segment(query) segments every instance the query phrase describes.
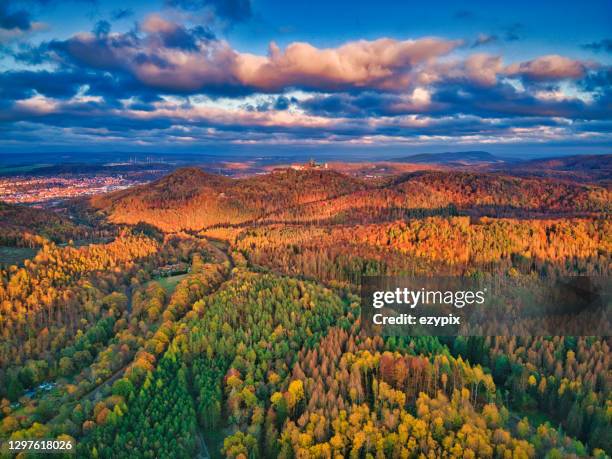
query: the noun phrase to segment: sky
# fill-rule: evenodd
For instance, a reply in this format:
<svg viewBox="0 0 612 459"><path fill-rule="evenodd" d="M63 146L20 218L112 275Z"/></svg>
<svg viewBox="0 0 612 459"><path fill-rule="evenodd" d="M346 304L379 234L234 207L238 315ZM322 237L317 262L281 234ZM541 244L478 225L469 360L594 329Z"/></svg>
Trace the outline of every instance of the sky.
<svg viewBox="0 0 612 459"><path fill-rule="evenodd" d="M0 0L0 154L20 158L34 152L93 152L112 151L234 153L270 154L303 151L381 159L396 154L479 149L509 155L556 155L612 152L612 1L516 1L512 2L378 1L166 0L153 1L108 0Z"/></svg>

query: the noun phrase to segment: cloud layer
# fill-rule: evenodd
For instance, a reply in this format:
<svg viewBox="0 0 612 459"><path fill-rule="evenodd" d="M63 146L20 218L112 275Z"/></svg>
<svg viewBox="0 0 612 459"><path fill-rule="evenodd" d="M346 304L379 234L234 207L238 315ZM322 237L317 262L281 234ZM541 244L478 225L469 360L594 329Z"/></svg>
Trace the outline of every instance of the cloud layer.
<svg viewBox="0 0 612 459"><path fill-rule="evenodd" d="M5 145L29 144L44 135L58 142L113 142L124 145L168 145L178 142L197 145L213 142L312 144L322 143L375 144L425 143L434 141L510 143L579 141L605 144L610 141L611 68L603 63L552 54L507 63L503 55L479 52L480 48L498 40L496 36L481 34L470 41L435 37L408 39L383 38L349 41L336 47L324 48L305 42L291 42L282 48L271 42L266 55L241 52L202 23L173 21L160 14L150 14L128 32L114 33L110 22L99 20L92 31L34 45L26 42L5 47L5 54L21 68L0 73L0 131ZM211 9L228 20L239 21L251 16L250 4L238 2L183 3L173 0L173 7ZM34 26L26 12L9 10L7 3L0 0L0 29L24 31ZM128 10L113 11L113 18L120 20L133 14Z"/></svg>

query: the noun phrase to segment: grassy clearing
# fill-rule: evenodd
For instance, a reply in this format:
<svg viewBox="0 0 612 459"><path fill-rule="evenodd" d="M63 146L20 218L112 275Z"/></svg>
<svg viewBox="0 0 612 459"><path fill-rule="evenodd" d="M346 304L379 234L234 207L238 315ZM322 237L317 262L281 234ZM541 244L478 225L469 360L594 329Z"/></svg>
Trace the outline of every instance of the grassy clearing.
<svg viewBox="0 0 612 459"><path fill-rule="evenodd" d="M37 253L37 249L30 248L12 247L0 247L0 265L10 266L13 265L21 266L25 260L33 257Z"/></svg>
<svg viewBox="0 0 612 459"><path fill-rule="evenodd" d="M172 294L178 283L182 280L187 277L188 274L181 274L173 276L165 277L159 277L153 280L158 283L165 289L168 294Z"/></svg>
<svg viewBox="0 0 612 459"><path fill-rule="evenodd" d="M520 419L527 417L532 427L536 428L539 426L548 422L551 426L556 427L560 424L545 413L535 410L525 410L523 411L515 411L515 413Z"/></svg>

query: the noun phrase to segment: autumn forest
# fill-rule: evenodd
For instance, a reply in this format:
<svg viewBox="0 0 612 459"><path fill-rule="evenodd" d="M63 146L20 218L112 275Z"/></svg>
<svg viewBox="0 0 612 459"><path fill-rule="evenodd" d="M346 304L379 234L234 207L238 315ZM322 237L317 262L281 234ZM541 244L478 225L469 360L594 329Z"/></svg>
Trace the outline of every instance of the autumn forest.
<svg viewBox="0 0 612 459"><path fill-rule="evenodd" d="M364 275L401 275L500 276L527 282L534 276L609 276L612 265L612 191L599 172L591 179L469 169L424 170L371 178L320 168L277 168L263 174L234 179L192 167L179 169L154 182L68 202L62 212L0 203L0 245L25 254L21 259L0 263L0 439L72 439L79 458L416 458L604 458L612 456L612 368L609 337L582 336L388 337L369 334L361 327L359 288Z"/></svg>

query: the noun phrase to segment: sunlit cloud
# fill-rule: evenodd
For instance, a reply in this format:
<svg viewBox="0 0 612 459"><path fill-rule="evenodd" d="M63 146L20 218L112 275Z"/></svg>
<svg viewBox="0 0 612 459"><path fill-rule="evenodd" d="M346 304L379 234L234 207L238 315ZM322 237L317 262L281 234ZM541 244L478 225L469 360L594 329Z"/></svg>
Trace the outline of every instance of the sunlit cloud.
<svg viewBox="0 0 612 459"><path fill-rule="evenodd" d="M30 141L46 133L60 143L81 141L114 142L129 145L203 144L221 142L236 144L357 144L362 145L437 142L515 143L584 139L609 140L610 96L610 68L600 62L550 53L524 60L507 58L503 53L480 52L481 47L504 39L482 33L469 40L437 37L352 39L327 47L303 41L290 41L282 47L271 41L267 53L241 52L226 39L219 38L202 24L177 20L180 16L155 13L147 15L129 32L114 32L109 25L93 32L79 32L67 38L14 47L12 57L23 68L0 72L0 114L5 142ZM37 22L29 21L27 31L35 30Z"/></svg>

